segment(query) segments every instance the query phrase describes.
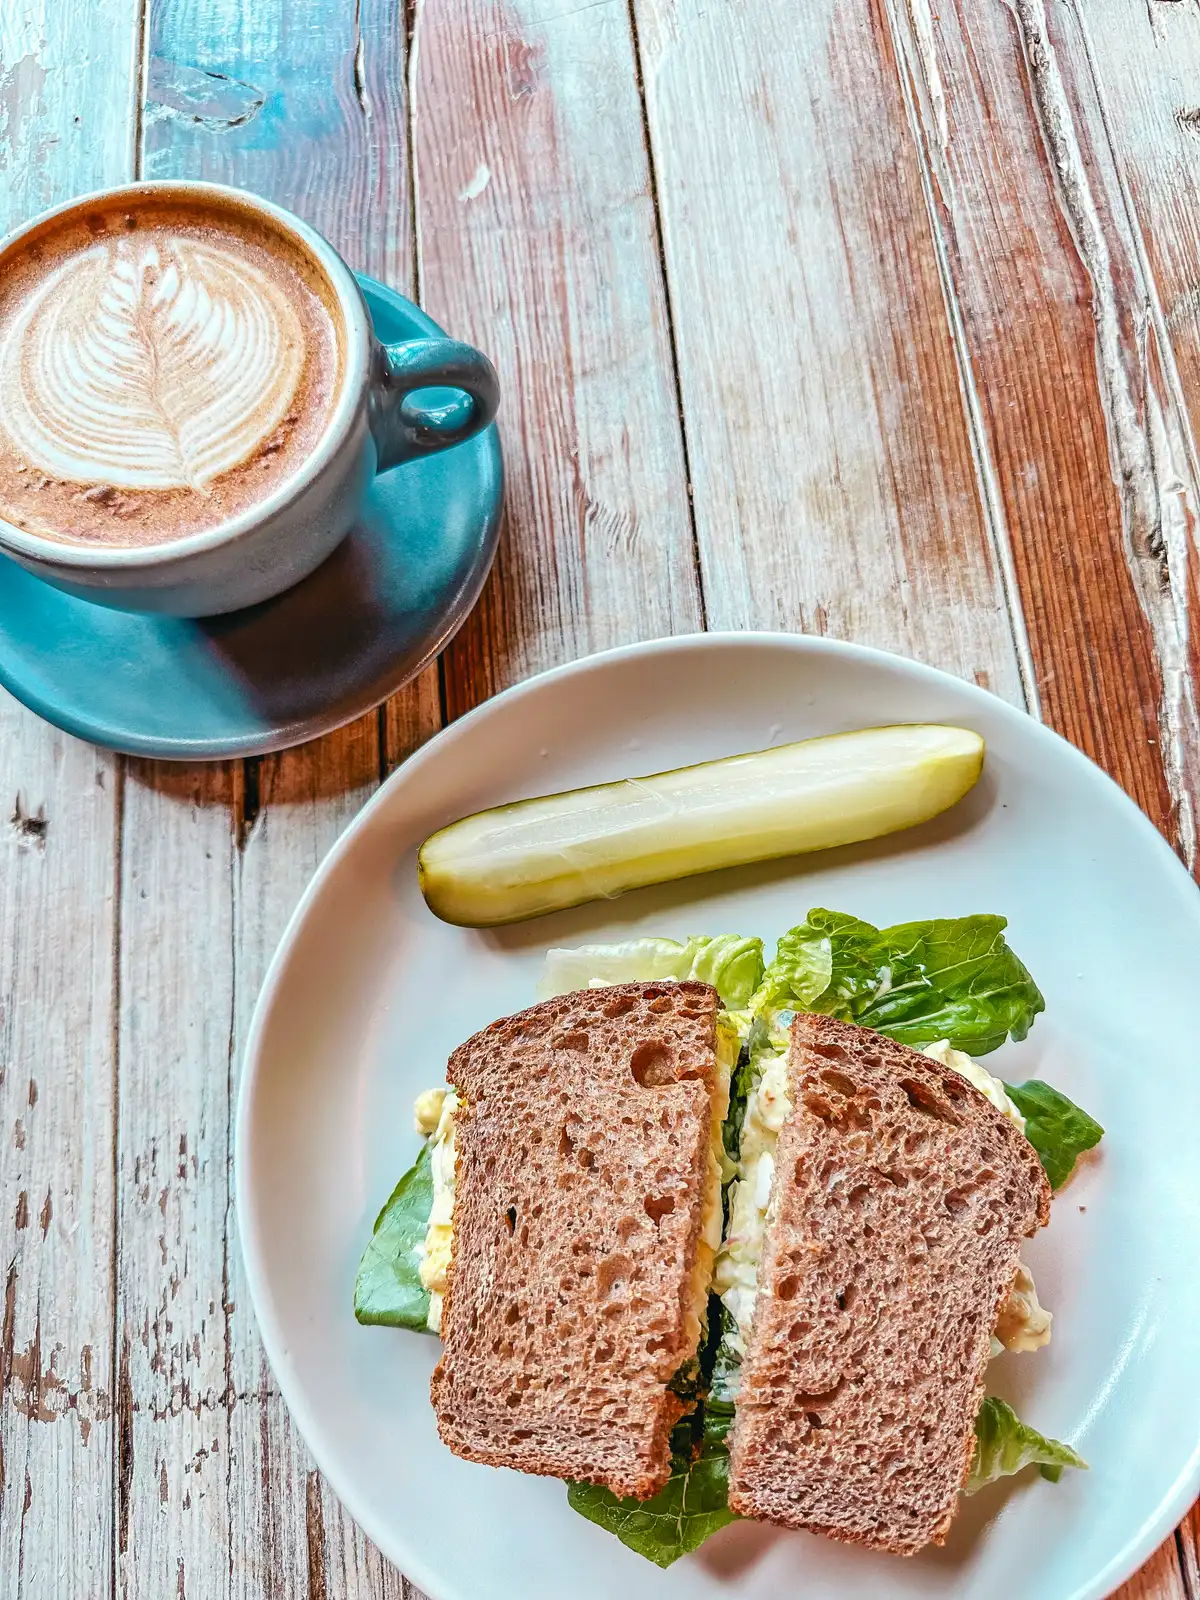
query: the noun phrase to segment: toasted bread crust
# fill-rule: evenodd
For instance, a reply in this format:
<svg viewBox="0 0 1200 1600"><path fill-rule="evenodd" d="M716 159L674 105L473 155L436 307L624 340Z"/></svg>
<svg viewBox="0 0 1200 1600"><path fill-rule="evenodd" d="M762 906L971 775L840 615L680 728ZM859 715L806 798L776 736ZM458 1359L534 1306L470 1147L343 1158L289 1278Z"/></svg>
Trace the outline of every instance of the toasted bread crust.
<svg viewBox="0 0 1200 1600"><path fill-rule="evenodd" d="M1035 1152L1016 1126L953 1070L879 1035L824 1017L800 1016L794 1021L788 1071L792 1109L777 1148L775 1185L731 1444L730 1506L741 1513L903 1555L944 1540L969 1468L993 1329L1016 1270L1021 1241L1049 1220L1050 1189Z"/></svg>
<svg viewBox="0 0 1200 1600"><path fill-rule="evenodd" d="M561 996L493 1024L454 1052L447 1071L463 1102L456 1119L457 1154L453 1251L443 1312L443 1354L430 1385L440 1436L455 1454L486 1464L603 1484L618 1494L646 1498L665 1485L670 1471L669 1433L684 1408L666 1384L693 1354L685 1327L700 1240L715 1080L716 991L708 984L634 983Z"/></svg>

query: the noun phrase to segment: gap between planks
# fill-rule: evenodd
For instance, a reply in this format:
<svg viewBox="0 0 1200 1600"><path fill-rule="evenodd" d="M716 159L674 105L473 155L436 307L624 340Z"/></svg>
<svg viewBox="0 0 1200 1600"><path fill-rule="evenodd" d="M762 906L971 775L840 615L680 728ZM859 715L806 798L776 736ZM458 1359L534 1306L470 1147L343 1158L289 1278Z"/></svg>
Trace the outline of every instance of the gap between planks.
<svg viewBox="0 0 1200 1600"><path fill-rule="evenodd" d="M685 415L671 278L668 272L655 150L645 84L645 73L636 12L636 0L626 0L637 92L641 115L642 133L650 195L654 220L654 236L665 304L666 328L684 472L688 522L690 531L701 631L708 631L708 611L701 551L694 504L687 421Z"/></svg>

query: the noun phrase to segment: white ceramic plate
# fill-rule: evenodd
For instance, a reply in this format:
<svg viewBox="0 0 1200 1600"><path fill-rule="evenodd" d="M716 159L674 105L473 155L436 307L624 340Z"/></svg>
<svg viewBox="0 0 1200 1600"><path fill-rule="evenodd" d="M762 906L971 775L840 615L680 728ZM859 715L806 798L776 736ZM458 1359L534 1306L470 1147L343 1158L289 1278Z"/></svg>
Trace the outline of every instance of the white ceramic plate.
<svg viewBox="0 0 1200 1600"><path fill-rule="evenodd" d="M341 839L307 892L271 969L254 1022L238 1122L237 1194L249 1279L270 1361L304 1438L347 1509L390 1558L436 1600L688 1600L952 1595L977 1600L1084 1600L1109 1594L1169 1532L1200 1488L1200 1083L1195 1006L1200 995L1200 895L1164 842L1117 788L1069 745L991 695L923 666L864 649L787 635L723 635L668 640L594 657L518 686L452 726L399 769ZM1032 1424L1075 1445L1093 1465L1051 1486L1030 1473L966 1501L946 1547L905 1562L751 1524L734 1525L663 1573L569 1510L561 1484L458 1462L438 1443L427 1391L438 1348L432 1337L356 1325L351 1310L355 1268L379 1208L417 1151L411 1101L422 1087L442 1081L448 1052L477 1028L531 1003L545 947L633 934L737 931L772 939L819 904L882 923L984 911L1007 915L1010 937L1048 1001L1029 1039L988 1059L1005 1076L1046 1078L1093 1112L1109 1133L1056 1201L1052 1223L1027 1251L1043 1299L1056 1313L1054 1344L1038 1356L1003 1356L991 1380ZM466 931L436 921L419 896L414 851L431 830L459 815L506 800L866 725L919 720L955 722L978 730L989 742L984 780L955 812L915 832L873 845L666 885L497 932Z"/></svg>

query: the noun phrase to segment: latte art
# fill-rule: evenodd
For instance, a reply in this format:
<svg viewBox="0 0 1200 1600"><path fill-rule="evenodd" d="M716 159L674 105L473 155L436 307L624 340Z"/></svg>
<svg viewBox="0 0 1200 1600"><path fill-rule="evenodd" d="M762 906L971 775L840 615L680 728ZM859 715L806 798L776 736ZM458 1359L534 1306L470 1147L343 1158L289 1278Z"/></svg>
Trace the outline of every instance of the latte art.
<svg viewBox="0 0 1200 1600"><path fill-rule="evenodd" d="M283 286L249 258L211 240L158 234L109 240L70 257L42 280L4 330L0 350L0 393L5 394L4 427L20 455L52 479L135 491L189 489L202 492L268 442L290 411L305 366L305 342L302 322Z"/></svg>
<svg viewBox="0 0 1200 1600"><path fill-rule="evenodd" d="M326 433L345 373L343 325L337 290L309 248L250 207L173 188L78 203L0 253L0 519L22 532L72 543L143 547L162 545L249 516L303 474Z"/></svg>

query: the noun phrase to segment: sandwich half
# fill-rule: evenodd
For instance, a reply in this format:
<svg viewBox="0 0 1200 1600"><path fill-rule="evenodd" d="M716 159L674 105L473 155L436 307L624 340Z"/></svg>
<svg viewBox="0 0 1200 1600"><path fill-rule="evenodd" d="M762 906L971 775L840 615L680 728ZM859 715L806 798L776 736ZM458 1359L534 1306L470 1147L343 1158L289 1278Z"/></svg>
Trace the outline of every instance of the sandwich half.
<svg viewBox="0 0 1200 1600"><path fill-rule="evenodd" d="M874 1032L822 1015L797 1015L777 1101L773 1183L751 1303L730 1445L729 1505L736 1512L903 1555L944 1540L971 1464L992 1336L1017 1277L1021 1243L1049 1220L1050 1189L1036 1152L1012 1120L953 1068Z"/></svg>
<svg viewBox="0 0 1200 1600"><path fill-rule="evenodd" d="M452 1230L441 1322L443 1352L430 1386L439 1432L451 1451L473 1461L605 1486L620 1496L648 1497L668 1481L671 1428L694 1400L697 1362L715 1253L721 1242L721 1131L728 1104L729 1055L718 1050L718 995L709 983L627 983L567 994L490 1025L453 1053L447 1075L455 1093Z"/></svg>

